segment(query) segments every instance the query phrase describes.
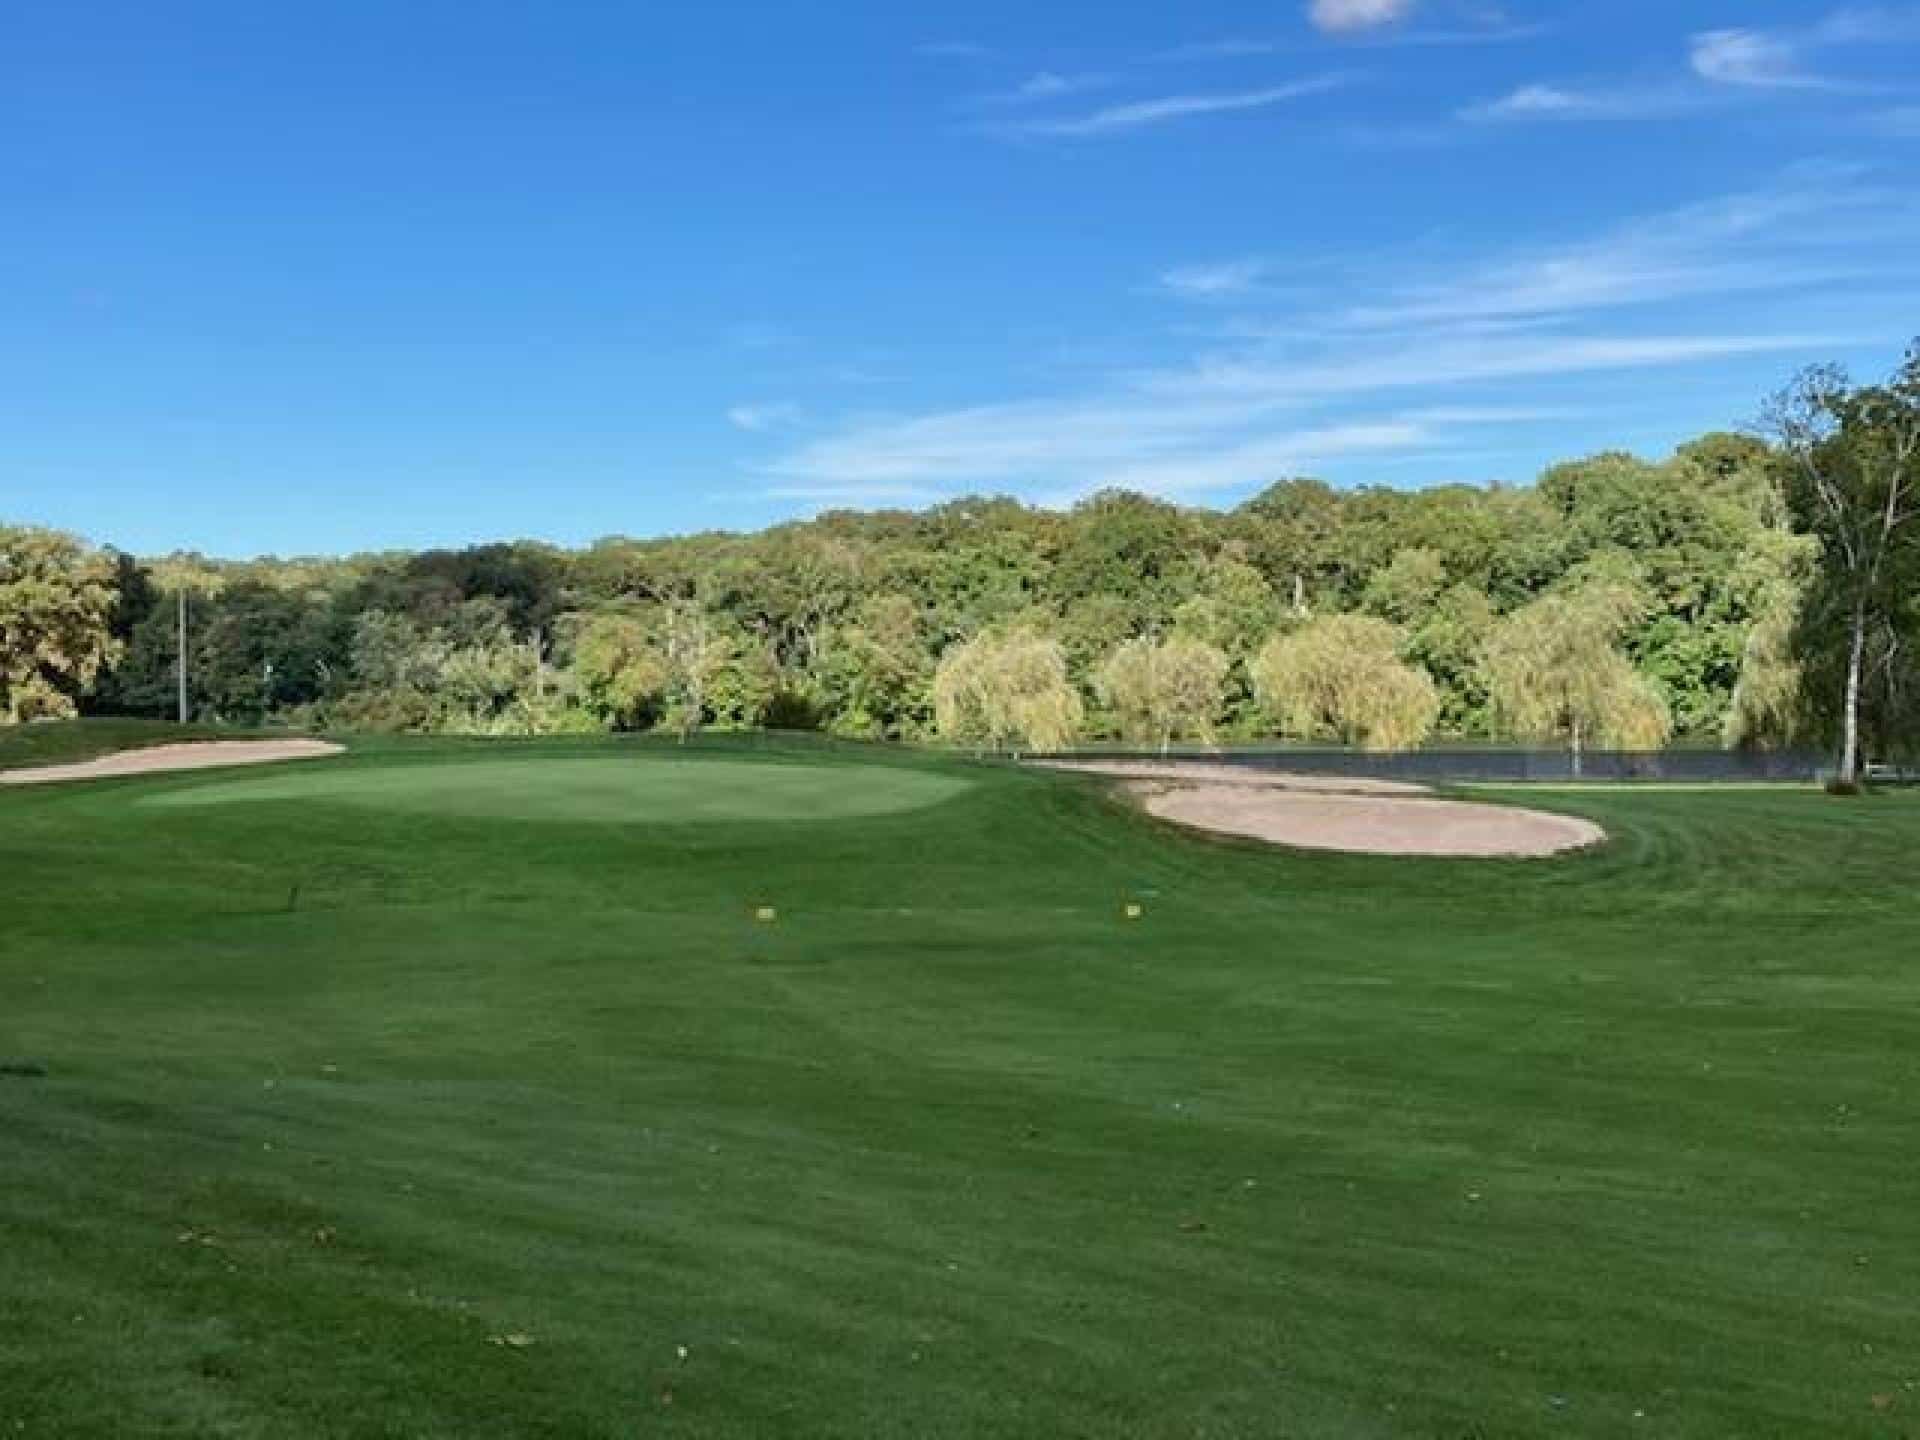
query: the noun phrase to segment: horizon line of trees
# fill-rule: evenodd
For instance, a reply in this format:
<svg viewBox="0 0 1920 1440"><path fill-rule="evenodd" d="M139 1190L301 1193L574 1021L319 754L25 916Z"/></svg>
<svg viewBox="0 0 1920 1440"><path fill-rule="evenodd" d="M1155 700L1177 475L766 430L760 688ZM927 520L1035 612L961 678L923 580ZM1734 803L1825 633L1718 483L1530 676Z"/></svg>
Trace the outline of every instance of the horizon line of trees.
<svg viewBox="0 0 1920 1440"><path fill-rule="evenodd" d="M1154 746L1285 737L1395 750L1446 735L1642 750L1676 739L1744 746L1834 743L1845 780L1866 756L1920 749L1920 346L1885 384L1858 387L1830 367L1808 371L1771 403L1767 436L1704 434L1657 463L1613 451L1549 468L1532 487L1333 488L1313 479L1285 479L1228 512L1188 508L1125 492L1104 492L1063 513L1003 499L962 499L924 511L835 512L753 533L605 540L575 551L529 542L327 559L216 561L187 553L146 560L41 528L0 525L0 724L76 713L174 714L180 596L187 597L191 719L333 728L512 734L634 729L817 728L851 736L1040 751L1103 738Z"/></svg>

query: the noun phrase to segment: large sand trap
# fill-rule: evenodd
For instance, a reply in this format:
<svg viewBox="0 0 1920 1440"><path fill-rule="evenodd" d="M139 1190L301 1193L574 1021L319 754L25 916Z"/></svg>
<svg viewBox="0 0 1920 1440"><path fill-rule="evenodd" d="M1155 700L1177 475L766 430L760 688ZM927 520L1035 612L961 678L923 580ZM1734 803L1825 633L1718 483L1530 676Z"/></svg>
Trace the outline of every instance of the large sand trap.
<svg viewBox="0 0 1920 1440"><path fill-rule="evenodd" d="M1607 837L1599 826L1581 819L1522 808L1431 798L1419 786L1383 780L1295 775L1201 762L1049 762L1055 767L1118 776L1152 815L1196 828L1301 848L1399 856L1514 858L1549 856L1598 844Z"/></svg>
<svg viewBox="0 0 1920 1440"><path fill-rule="evenodd" d="M1168 781L1264 789L1269 788L1318 794L1425 795L1428 788L1417 783L1374 778L1306 775L1202 760L1142 760L1089 760L1035 761L1041 767L1107 775L1137 781Z"/></svg>
<svg viewBox="0 0 1920 1440"><path fill-rule="evenodd" d="M308 739L285 739L279 740L186 742L120 751L83 762L0 771L0 785L29 785L67 781L123 777L322 757L342 752L344 747L331 742Z"/></svg>

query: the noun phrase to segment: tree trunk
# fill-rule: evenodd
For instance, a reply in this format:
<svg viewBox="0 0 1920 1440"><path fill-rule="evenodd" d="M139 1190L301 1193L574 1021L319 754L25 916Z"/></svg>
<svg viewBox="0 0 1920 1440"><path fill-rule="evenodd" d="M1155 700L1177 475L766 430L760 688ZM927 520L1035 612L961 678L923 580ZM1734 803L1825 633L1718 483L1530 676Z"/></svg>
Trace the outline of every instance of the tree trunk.
<svg viewBox="0 0 1920 1440"><path fill-rule="evenodd" d="M1838 778L1840 784L1850 786L1857 783L1859 764L1859 719L1860 693L1867 623L1864 604L1857 604L1852 617L1843 714L1843 736Z"/></svg>
<svg viewBox="0 0 1920 1440"><path fill-rule="evenodd" d="M1576 718L1571 724L1571 761L1572 777L1577 780L1583 777L1583 740L1580 722Z"/></svg>

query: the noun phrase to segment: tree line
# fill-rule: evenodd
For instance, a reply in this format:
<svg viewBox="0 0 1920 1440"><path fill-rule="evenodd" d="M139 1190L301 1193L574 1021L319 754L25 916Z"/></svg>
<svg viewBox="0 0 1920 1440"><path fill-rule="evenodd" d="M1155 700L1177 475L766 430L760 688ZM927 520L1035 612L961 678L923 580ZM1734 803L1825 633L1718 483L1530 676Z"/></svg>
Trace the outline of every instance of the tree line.
<svg viewBox="0 0 1920 1440"><path fill-rule="evenodd" d="M191 719L490 735L638 729L816 728L847 736L1042 750L1103 738L1156 746L1280 737L1400 750L1436 737L1552 739L1573 747L1654 748L1672 739L1746 746L1833 742L1849 777L1863 755L1911 751L1920 732L1920 348L1884 384L1857 386L1832 368L1809 371L1772 402L1764 435L1706 434L1656 462L1613 451L1551 467L1531 487L1350 488L1291 478L1224 512L1107 491L1061 512L1001 499L963 499L922 511L835 512L755 533L603 540L576 551L530 542L337 558L222 561L185 553L144 559L44 529L0 525L0 721L85 713L174 714L183 607Z"/></svg>

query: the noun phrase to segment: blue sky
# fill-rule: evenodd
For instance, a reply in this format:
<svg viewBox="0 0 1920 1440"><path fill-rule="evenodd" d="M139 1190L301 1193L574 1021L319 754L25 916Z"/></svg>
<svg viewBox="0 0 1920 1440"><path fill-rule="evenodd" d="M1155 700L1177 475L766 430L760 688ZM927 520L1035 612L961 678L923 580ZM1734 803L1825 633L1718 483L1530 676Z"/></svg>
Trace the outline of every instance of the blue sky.
<svg viewBox="0 0 1920 1440"><path fill-rule="evenodd" d="M1549 460L1611 446L1657 453L1700 429L1739 425L1799 365L1831 358L1877 374L1920 327L1920 5L1618 0L1271 0L1265 4L1088 3L651 5L622 0L330 0L327 4L25 0L0 35L0 511L151 553L186 546L229 556L752 526L833 506L918 505L982 490L1060 504L1110 484L1221 506L1293 472L1353 485L1530 479Z"/></svg>

